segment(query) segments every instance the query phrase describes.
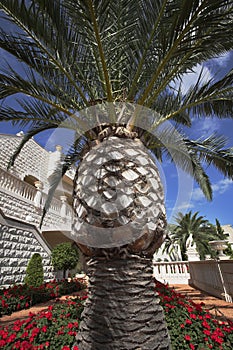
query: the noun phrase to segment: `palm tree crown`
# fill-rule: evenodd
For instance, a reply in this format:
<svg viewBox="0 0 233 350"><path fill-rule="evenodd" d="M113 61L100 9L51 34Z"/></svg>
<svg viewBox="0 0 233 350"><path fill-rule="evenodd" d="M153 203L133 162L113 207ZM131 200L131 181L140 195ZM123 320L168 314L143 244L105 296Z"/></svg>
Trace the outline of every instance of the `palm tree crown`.
<svg viewBox="0 0 233 350"><path fill-rule="evenodd" d="M209 244L208 243L209 241L218 239L222 239L222 236L211 223L197 212L193 214L190 210L188 213L184 214L179 212L175 218L176 224L172 225L170 236L169 235L170 240L167 242L166 247L167 250L175 243L179 244L181 251L182 259L187 261L186 248L186 243L189 236L192 234L193 240L196 244L197 250L202 260L208 254L212 255L213 253Z"/></svg>
<svg viewBox="0 0 233 350"><path fill-rule="evenodd" d="M14 65L10 65L6 62L1 68L0 81L0 97L3 101L0 113L1 120L9 121L22 126L28 125L29 129L16 154L27 140L41 131L62 126L76 131L78 136L89 129L88 112L83 119L78 112L90 106L106 102L125 102L144 106L156 112L157 117L150 121L148 129L152 132L167 120L173 121L179 135L170 127L166 126L156 136L144 131L141 135L143 141L155 154L159 158L166 156L193 175L208 199L212 196L210 183L202 163L212 164L220 170L223 174L232 178L233 174L233 162L232 149L224 148L226 139L217 135L210 135L206 139L190 140L179 127L183 125L191 126L192 122L190 116L199 117L210 117L215 116L222 118L232 117L232 70L219 80L211 79L207 81L203 80L201 75L195 84L183 95L181 88L182 77L188 72L192 72L196 65L231 50L233 46L232 11L232 1L187 0L177 1L162 0L154 2L146 1L97 1L91 0L79 1L65 0L44 1L0 0L0 6L3 16L0 35L1 48L13 55L16 61ZM64 162L65 168L78 157L80 143L75 142ZM136 129L137 113L133 113L126 121L128 130ZM10 96L16 97L12 108ZM91 139L91 132L85 132L87 139ZM116 116L113 122L119 122ZM5 25L10 22L11 26Z"/></svg>

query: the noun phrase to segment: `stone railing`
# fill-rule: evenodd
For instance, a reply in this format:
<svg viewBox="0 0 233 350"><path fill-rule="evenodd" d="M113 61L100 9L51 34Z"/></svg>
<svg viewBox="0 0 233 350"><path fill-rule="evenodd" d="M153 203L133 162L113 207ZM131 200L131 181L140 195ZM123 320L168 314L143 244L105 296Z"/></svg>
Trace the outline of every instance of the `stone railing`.
<svg viewBox="0 0 233 350"><path fill-rule="evenodd" d="M233 302L233 260L208 260L206 261L198 261L189 263L190 273L190 284L197 288L207 292L210 294L222 299L224 299L228 302Z"/></svg>
<svg viewBox="0 0 233 350"><path fill-rule="evenodd" d="M175 262L154 262L153 265L153 274L156 279L161 282L171 284L188 284L188 280L190 279L189 268L189 262L185 261L177 261Z"/></svg>
<svg viewBox="0 0 233 350"><path fill-rule="evenodd" d="M43 206L47 197L47 194L41 192L41 190L21 180L12 174L0 168L0 206L5 214L13 218L23 220L24 222L28 222L37 226L39 225ZM53 198L50 208L44 220L44 226L48 231L49 227L53 230L57 229L61 230L64 228L70 231L72 219L72 209L65 199L65 196L61 196L61 199Z"/></svg>
<svg viewBox="0 0 233 350"><path fill-rule="evenodd" d="M0 188L5 191L9 193L14 193L16 197L17 196L22 197L28 201L29 201L33 202L37 191L35 187L23 181L16 177L12 174L2 169L0 169Z"/></svg>

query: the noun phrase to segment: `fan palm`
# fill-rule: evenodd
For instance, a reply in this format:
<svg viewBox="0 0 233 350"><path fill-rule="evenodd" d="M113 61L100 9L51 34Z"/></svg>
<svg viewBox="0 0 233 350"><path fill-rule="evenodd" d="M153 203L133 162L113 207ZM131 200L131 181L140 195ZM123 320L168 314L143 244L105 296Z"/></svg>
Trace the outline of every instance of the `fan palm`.
<svg viewBox="0 0 233 350"><path fill-rule="evenodd" d="M203 166L212 164L226 176L233 178L233 159L232 150L226 148L223 136L211 135L206 139L190 140L182 130L183 126L191 126L192 118L216 116L220 118L232 117L232 70L217 80L202 80L202 72L196 83L182 95L182 77L204 61L225 53L233 48L232 1L220 0L161 0L155 1L113 0L32 0L1 0L0 4L3 15L0 37L1 47L15 58L15 64L9 65L7 61L1 68L0 79L0 97L3 101L0 113L1 120L29 127L20 146L12 158L11 165L25 143L33 136L43 131L61 126L75 131L74 140L63 160L61 175L74 163L79 163L74 183L74 217L73 234L84 254L90 258L90 292L80 329L78 342L81 349L169 349L169 342L161 308L158 304L158 298L153 298L153 287L151 262L153 253L162 242L166 224L162 188L152 153L159 160L169 158L193 176L209 200L212 196L210 182ZM58 177L54 177L51 194L59 181ZM16 102L11 107L12 95Z"/></svg>
<svg viewBox="0 0 233 350"><path fill-rule="evenodd" d="M187 261L187 249L186 244L189 236L192 234L193 240L196 244L196 247L201 259L205 259L205 255L212 255L213 253L210 246L208 242L214 240L221 239L222 237L217 231L214 225L210 224L208 220L207 220L196 211L193 215L190 210L188 213L184 214L180 212L177 215L175 219L177 225L173 225L169 238L171 238L166 243L166 247L167 249L175 243L179 244L181 251L182 259Z"/></svg>

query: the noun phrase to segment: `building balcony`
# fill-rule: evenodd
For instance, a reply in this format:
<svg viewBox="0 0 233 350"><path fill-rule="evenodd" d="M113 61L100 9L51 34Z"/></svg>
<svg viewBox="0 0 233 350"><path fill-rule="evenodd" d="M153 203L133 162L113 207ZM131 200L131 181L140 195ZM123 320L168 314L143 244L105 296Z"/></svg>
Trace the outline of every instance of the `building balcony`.
<svg viewBox="0 0 233 350"><path fill-rule="evenodd" d="M33 185L22 180L13 174L0 168L0 207L6 216L29 223L39 227L45 201L46 201L47 195L43 190L40 181L36 181L33 187ZM72 208L66 200L66 196L63 195L58 198L53 198L48 212L45 217L41 231L65 231L67 232L71 230L72 216Z"/></svg>

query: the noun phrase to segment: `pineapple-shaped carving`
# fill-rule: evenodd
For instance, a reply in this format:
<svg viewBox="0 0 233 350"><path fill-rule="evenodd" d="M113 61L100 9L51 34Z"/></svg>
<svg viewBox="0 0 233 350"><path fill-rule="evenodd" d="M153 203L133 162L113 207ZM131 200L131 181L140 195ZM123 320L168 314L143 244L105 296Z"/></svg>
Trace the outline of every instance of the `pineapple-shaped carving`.
<svg viewBox="0 0 233 350"><path fill-rule="evenodd" d="M94 248L109 248L126 246L129 251L146 255L152 255L161 244L164 238L165 218L164 198L158 170L152 157L139 139L113 135L105 138L84 155L76 174L73 205L75 213L73 223L73 232L74 238L80 245L89 247L89 252L84 251L91 256Z"/></svg>

